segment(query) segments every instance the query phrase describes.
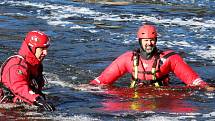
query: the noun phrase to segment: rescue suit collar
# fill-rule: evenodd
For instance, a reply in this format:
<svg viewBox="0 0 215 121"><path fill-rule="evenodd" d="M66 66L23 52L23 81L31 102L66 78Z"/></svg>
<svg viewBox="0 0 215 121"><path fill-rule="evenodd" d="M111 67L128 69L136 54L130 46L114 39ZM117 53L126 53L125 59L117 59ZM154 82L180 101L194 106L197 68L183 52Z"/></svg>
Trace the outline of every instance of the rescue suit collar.
<svg viewBox="0 0 215 121"><path fill-rule="evenodd" d="M26 43L27 42L23 42L21 47L18 53L20 53L18 54L25 58L28 63L33 66L37 65L41 63L36 57L30 49Z"/></svg>

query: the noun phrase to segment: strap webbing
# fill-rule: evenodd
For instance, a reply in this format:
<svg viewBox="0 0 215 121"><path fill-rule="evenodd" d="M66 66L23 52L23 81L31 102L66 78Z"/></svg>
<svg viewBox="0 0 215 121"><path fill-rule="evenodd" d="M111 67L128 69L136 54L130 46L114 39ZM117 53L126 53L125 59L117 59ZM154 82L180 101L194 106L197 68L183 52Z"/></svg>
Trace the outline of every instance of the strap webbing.
<svg viewBox="0 0 215 121"><path fill-rule="evenodd" d="M162 57L162 58L166 59L173 55L178 54L174 52L171 52L167 54Z"/></svg>
<svg viewBox="0 0 215 121"><path fill-rule="evenodd" d="M162 86L162 83L160 79L158 81L156 77L156 72L157 72L160 70L156 71L156 69L158 62L157 62L160 58L160 53L158 53L155 57L155 59L152 66L152 70L150 71L146 71L144 72L138 71L139 59L139 52L138 50L134 50L133 55L133 63L134 73L134 77L132 79L131 83L130 88L134 88L137 84L138 80L138 73L151 74L152 74L152 80L151 80L154 85L154 86L159 87L161 84ZM171 52L167 54L162 57L164 59L166 59L173 55L178 54L174 52Z"/></svg>
<svg viewBox="0 0 215 121"><path fill-rule="evenodd" d="M139 55L138 50L135 50L133 53L133 64L134 72L134 76L131 83L130 88L134 88L135 87L138 80L138 71L139 59Z"/></svg>

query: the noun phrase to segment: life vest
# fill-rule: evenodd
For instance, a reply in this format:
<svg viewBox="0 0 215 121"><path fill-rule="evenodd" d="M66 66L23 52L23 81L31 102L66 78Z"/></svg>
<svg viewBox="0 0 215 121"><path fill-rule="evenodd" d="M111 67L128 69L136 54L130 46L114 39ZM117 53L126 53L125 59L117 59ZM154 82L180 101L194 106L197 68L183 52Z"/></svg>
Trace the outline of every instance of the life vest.
<svg viewBox="0 0 215 121"><path fill-rule="evenodd" d="M162 81L169 77L170 76L166 75L162 77L157 78L156 75L157 72L159 72L160 67L168 57L169 57L176 54L175 52L170 52L166 54L161 57L160 58L160 54L163 52L158 50L158 51L154 56L154 60L152 64L151 71L144 71L140 72L138 69L140 57L140 51L141 50L137 49L133 51L133 69L134 75L133 73L132 80L130 86L130 88L133 88L139 85L154 85L155 87L164 86L165 86L165 83ZM141 73L145 75L151 75L151 79L149 80L142 80L138 79L138 74Z"/></svg>

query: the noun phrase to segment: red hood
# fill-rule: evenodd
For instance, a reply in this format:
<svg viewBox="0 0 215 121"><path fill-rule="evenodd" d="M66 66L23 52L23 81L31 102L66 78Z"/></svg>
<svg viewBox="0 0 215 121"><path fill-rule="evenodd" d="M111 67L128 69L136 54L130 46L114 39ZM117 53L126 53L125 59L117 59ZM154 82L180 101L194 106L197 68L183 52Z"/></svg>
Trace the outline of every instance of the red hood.
<svg viewBox="0 0 215 121"><path fill-rule="evenodd" d="M26 43L25 42L24 40L19 51L19 55L23 56L29 64L33 66L36 65L40 64L40 62L36 57L30 50Z"/></svg>

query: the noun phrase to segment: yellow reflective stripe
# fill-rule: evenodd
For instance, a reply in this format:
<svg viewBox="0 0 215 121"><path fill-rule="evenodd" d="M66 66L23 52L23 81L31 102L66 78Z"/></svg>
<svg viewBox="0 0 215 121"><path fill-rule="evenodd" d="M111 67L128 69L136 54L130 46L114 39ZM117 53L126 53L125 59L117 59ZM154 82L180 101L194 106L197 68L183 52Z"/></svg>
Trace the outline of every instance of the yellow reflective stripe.
<svg viewBox="0 0 215 121"><path fill-rule="evenodd" d="M138 67L137 62L138 64L137 60L138 62L137 56L134 56L133 62L134 68L134 80L132 80L130 87L130 88L134 88L135 86L136 81L138 78Z"/></svg>
<svg viewBox="0 0 215 121"><path fill-rule="evenodd" d="M156 76L154 75L152 75L152 80L156 80Z"/></svg>
<svg viewBox="0 0 215 121"><path fill-rule="evenodd" d="M151 70L152 74L152 80L156 80L156 68L152 68L152 72ZM156 87L160 87L159 83L157 82L155 82L154 85Z"/></svg>
<svg viewBox="0 0 215 121"><path fill-rule="evenodd" d="M160 87L159 83L157 82L155 83L154 84L155 87Z"/></svg>
<svg viewBox="0 0 215 121"><path fill-rule="evenodd" d="M151 71L153 75L155 74L156 70L156 68L152 68L152 71Z"/></svg>
<svg viewBox="0 0 215 121"><path fill-rule="evenodd" d="M130 88L134 88L135 84L135 81L133 79L130 85Z"/></svg>
<svg viewBox="0 0 215 121"><path fill-rule="evenodd" d="M135 90L133 98L140 98L138 92Z"/></svg>
<svg viewBox="0 0 215 121"><path fill-rule="evenodd" d="M134 79L137 80L138 76L138 68L136 64L134 67Z"/></svg>
<svg viewBox="0 0 215 121"><path fill-rule="evenodd" d="M152 68L152 72L151 70L152 74L152 80L156 80L156 68Z"/></svg>

